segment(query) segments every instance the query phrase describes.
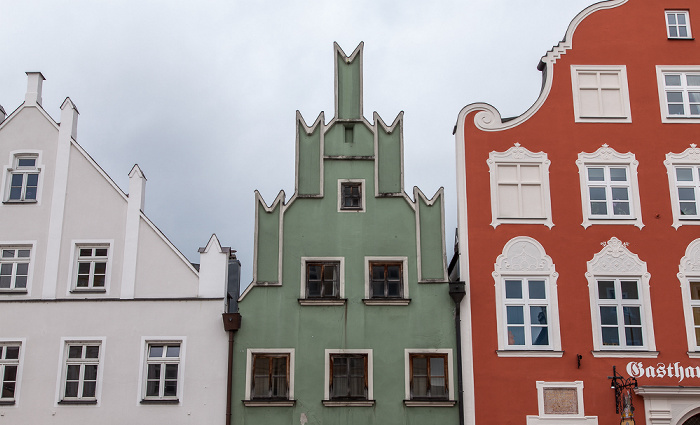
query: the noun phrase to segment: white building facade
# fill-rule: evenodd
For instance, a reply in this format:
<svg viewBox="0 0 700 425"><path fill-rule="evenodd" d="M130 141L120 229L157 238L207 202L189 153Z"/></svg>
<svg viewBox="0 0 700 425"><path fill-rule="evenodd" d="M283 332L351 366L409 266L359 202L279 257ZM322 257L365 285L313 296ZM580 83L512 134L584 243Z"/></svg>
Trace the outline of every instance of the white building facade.
<svg viewBox="0 0 700 425"><path fill-rule="evenodd" d="M201 250L199 270L186 259L144 214L145 177L137 165L132 168L127 196L76 142L78 110L68 97L61 106L60 125L41 106L43 75L29 72L25 102L6 118L0 107L0 287L0 424L151 423L223 423L226 412L226 378L228 337L220 319L225 307L229 262L236 261L233 251L222 247L215 235Z"/></svg>

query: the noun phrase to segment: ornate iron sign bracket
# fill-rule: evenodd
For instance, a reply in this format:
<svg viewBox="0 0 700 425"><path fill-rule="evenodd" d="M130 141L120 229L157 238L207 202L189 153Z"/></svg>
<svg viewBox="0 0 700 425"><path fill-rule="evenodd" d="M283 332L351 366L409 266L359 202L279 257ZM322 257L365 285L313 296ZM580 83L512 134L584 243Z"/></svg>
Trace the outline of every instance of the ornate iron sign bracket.
<svg viewBox="0 0 700 425"><path fill-rule="evenodd" d="M633 377L626 378L616 372L616 367L613 365L613 376L607 378L612 380L611 384L611 388L615 390L616 413L620 414L621 412L633 415L634 407L632 406L631 395L631 390L638 387L637 380Z"/></svg>

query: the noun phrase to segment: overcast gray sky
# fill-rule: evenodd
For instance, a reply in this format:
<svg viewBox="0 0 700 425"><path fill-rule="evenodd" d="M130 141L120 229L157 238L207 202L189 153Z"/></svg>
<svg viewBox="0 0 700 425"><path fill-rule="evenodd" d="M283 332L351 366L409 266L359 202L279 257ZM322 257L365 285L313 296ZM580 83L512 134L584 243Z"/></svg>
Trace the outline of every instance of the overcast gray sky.
<svg viewBox="0 0 700 425"><path fill-rule="evenodd" d="M503 117L519 115L537 99L542 77L536 66L541 56L562 38L569 23L591 0L473 0L393 1L386 0L196 1L0 0L0 103L9 114L23 102L26 89L26 71L41 71L45 77L42 106L58 121L61 101L68 95L79 109L78 141L125 192L128 188L128 172L137 162L147 177L145 213L192 262L199 262L197 250L215 232L223 245L236 249L243 268L242 287L251 282L254 223L254 190L258 189L269 205L283 188L289 200L294 190L295 111L299 109L309 124L324 110L328 121L333 115L333 42L337 41L348 55L364 40L364 113L371 123L374 110L388 123L404 110L405 188L410 195L416 185L430 198L441 186L445 187L447 243L450 247L456 224L455 168L453 127L461 107L474 102L487 102L499 109Z"/></svg>

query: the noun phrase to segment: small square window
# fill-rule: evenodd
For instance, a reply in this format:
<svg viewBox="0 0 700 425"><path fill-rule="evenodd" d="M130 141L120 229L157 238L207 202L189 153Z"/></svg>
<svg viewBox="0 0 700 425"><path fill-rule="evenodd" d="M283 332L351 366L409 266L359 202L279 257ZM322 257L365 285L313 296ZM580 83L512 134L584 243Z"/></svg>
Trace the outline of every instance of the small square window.
<svg viewBox="0 0 700 425"><path fill-rule="evenodd" d="M180 387L179 382L180 378L181 346L181 342L152 342L147 344L145 379L144 384L144 401L177 401Z"/></svg>
<svg viewBox="0 0 700 425"><path fill-rule="evenodd" d="M690 28L689 15L689 11L665 11L666 21L667 35L669 39L687 39L692 38Z"/></svg>
<svg viewBox="0 0 700 425"><path fill-rule="evenodd" d="M79 245L77 248L77 259L75 264L75 268L73 286L72 291L93 291L102 292L106 290L106 286L108 275L109 251L110 247L108 245L100 246L87 246Z"/></svg>
<svg viewBox="0 0 700 425"><path fill-rule="evenodd" d="M410 394L412 400L445 400L449 399L448 382L448 365L447 354L410 353Z"/></svg>
<svg viewBox="0 0 700 425"><path fill-rule="evenodd" d="M307 298L340 298L340 289L339 262L308 262L306 265L306 292Z"/></svg>
<svg viewBox="0 0 700 425"><path fill-rule="evenodd" d="M28 284L31 253L31 247L0 246L0 292L17 293L26 293Z"/></svg>
<svg viewBox="0 0 700 425"><path fill-rule="evenodd" d="M65 360L64 365L62 384L61 402L65 403L76 402L81 402L96 403L99 375L101 343L98 341L85 343L71 342L66 344Z"/></svg>
<svg viewBox="0 0 700 425"><path fill-rule="evenodd" d="M40 170L37 165L38 159L37 155L22 154L15 155L12 168L8 168L8 185L5 198L6 202L37 202L38 196Z"/></svg>
<svg viewBox="0 0 700 425"><path fill-rule="evenodd" d="M371 298L403 298L403 274L401 262L389 262L385 263L375 262L370 262L371 284Z"/></svg>
<svg viewBox="0 0 700 425"><path fill-rule="evenodd" d="M364 180L338 180L338 211L346 211L365 212Z"/></svg>
<svg viewBox="0 0 700 425"><path fill-rule="evenodd" d="M625 66L593 66L571 65L575 122L631 122L629 95Z"/></svg>
<svg viewBox="0 0 700 425"><path fill-rule="evenodd" d="M368 400L368 394L367 378L368 374L368 358L366 354L343 354L330 354L330 365L331 375L329 384L330 386L330 400Z"/></svg>
<svg viewBox="0 0 700 425"><path fill-rule="evenodd" d="M0 384L2 385L0 395L0 405L5 404L14 404L16 400L19 370L20 354L20 343L0 343Z"/></svg>
<svg viewBox="0 0 700 425"><path fill-rule="evenodd" d="M246 385L244 405L251 407L288 406L294 406L294 349L247 349Z"/></svg>

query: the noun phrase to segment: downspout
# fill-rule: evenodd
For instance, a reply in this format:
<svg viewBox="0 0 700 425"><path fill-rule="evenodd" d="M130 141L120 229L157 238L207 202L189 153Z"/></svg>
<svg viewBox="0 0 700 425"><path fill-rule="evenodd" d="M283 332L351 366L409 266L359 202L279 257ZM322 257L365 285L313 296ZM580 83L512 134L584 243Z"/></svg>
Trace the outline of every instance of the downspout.
<svg viewBox="0 0 700 425"><path fill-rule="evenodd" d="M455 325L456 333L457 355L458 396L459 410L459 424L464 425L464 396L462 372L461 330L460 303L466 294L465 289L465 282L458 281L460 282L450 282L449 287L449 293L455 304Z"/></svg>
<svg viewBox="0 0 700 425"><path fill-rule="evenodd" d="M225 425L232 425L232 390L233 378L234 334L241 327L241 316L238 310L238 298L240 287L240 263L237 259L233 250L232 250L229 257L226 308L226 312L222 314L224 329L229 333L228 346L227 380Z"/></svg>

